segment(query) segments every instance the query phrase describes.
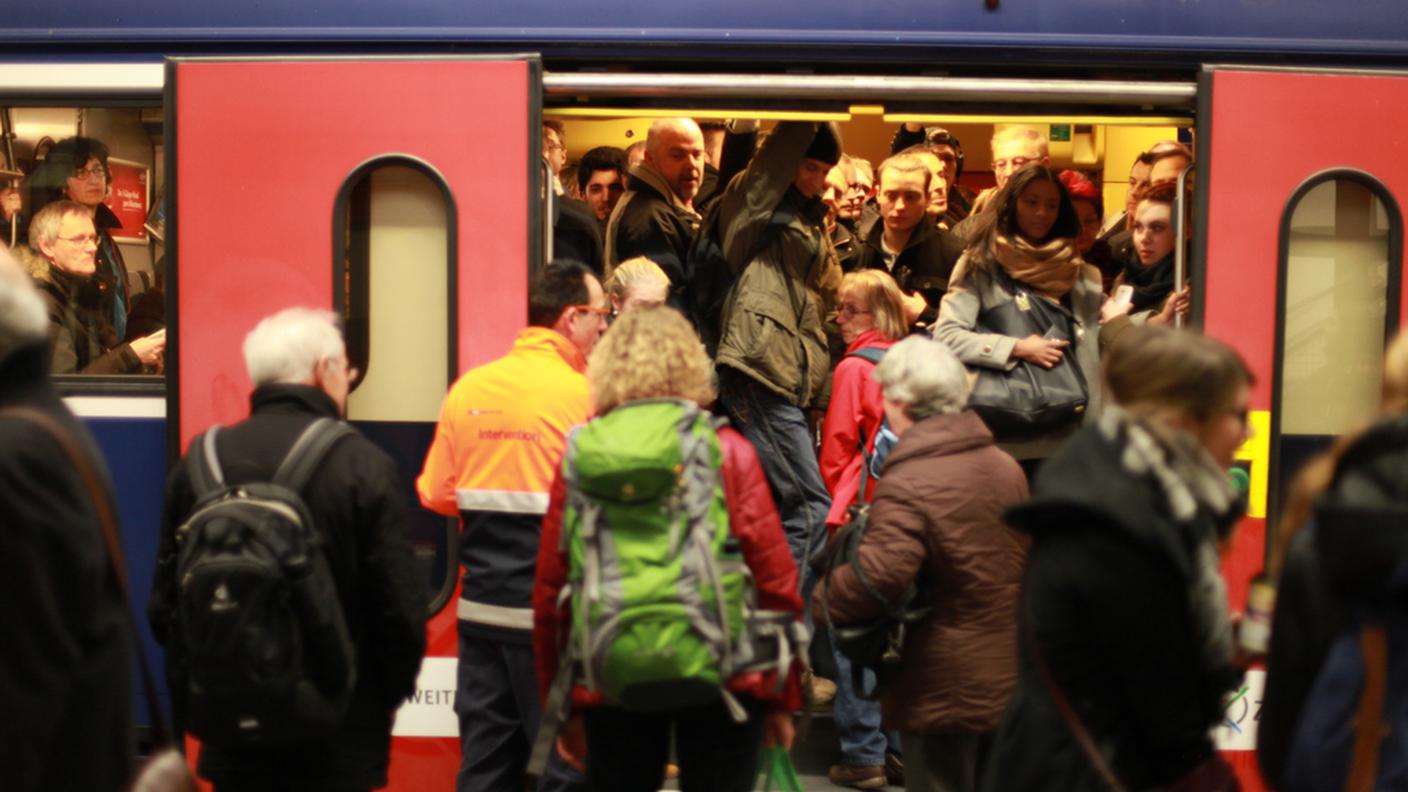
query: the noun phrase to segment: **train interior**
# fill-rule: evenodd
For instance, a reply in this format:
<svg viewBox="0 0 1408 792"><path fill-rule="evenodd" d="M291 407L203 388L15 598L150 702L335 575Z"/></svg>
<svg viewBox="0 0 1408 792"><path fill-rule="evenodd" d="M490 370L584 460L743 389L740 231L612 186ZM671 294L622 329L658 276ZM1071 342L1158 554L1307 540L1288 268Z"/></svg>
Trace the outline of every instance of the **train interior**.
<svg viewBox="0 0 1408 792"><path fill-rule="evenodd" d="M1253 481L1251 515L1257 536L1238 577L1260 570L1276 508L1298 466L1333 438L1370 420L1378 404L1386 330L1397 326L1397 246L1402 244L1402 219L1391 194L1360 178L1323 179L1285 197L1277 292L1265 284L1208 278L1216 288L1246 289L1247 300L1281 300L1276 313L1274 369L1256 372L1272 382L1270 402L1256 407L1254 436L1241 455ZM444 393L460 368L454 310L455 229L450 195L434 171L408 159L358 171L338 205L334 270L343 277L333 303L346 316L350 354L365 373L349 400L349 418L394 456L408 484L418 472ZM999 126L1024 123L1048 133L1052 166L1083 172L1101 188L1107 216L1123 208L1132 160L1157 141L1176 139L1192 145L1211 125L1190 106L1063 106L1033 101L982 105L911 101L861 104L710 99L635 101L577 95L543 102L540 117L563 122L569 167L595 145L628 146L643 139L653 118L686 115L697 119L762 118L764 127L786 117L837 120L848 152L878 165L889 153L891 136L906 121L942 126L963 143L961 184L976 192L994 184L988 140ZM28 201L22 178L55 142L75 134L100 139L109 146L112 184L109 203L124 224L116 237L134 279L134 292L164 287L169 110L158 101L129 103L32 103L3 107L9 142L2 175ZM92 423L101 445L144 455L145 464L114 470L119 486L154 488L138 468L164 469L173 447L162 406L171 403L163 378L69 378L63 382L74 403L111 404L111 396L146 397L156 408L99 415ZM432 613L446 611L457 581L455 523L414 507L413 533L434 599ZM257 178L231 187L227 201L259 201L259 183L279 190L279 177L250 162L242 164ZM160 491L151 491L122 503L124 523L159 520ZM153 563L154 550L140 539L127 547L134 570ZM1198 250L1204 230L1194 221L1192 249ZM258 235L259 228L234 228L229 233ZM537 141L529 145L530 159L538 158Z"/></svg>
<svg viewBox="0 0 1408 792"><path fill-rule="evenodd" d="M1384 201L1371 190L1348 180L1324 183L1302 196L1293 213L1287 241L1286 309L1283 313L1280 432L1284 439L1278 477L1284 484L1307 456L1372 413L1377 398L1388 289L1387 245L1391 222ZM439 186L423 170L393 163L365 173L347 201L347 313L349 339L365 375L352 396L351 417L366 422L432 422L454 368L420 364L452 357L446 327L447 283L435 266L411 267L406 262L444 261L447 242L445 202ZM931 104L794 106L721 108L722 100L643 108L577 97L543 107L543 117L564 123L569 169L587 149L602 145L626 147L643 139L653 117L685 115L704 120L761 116L764 129L780 118L799 117L835 120L841 127L847 153L877 164L888 155L893 131L906 121L942 126L964 144L960 184L976 192L993 185L989 138L1000 125L1029 124L1048 133L1052 166L1084 172L1101 188L1107 217L1124 207L1130 162L1155 142L1176 139L1193 144L1194 115L1131 107L1101 114L1077 114L1040 106L961 107L951 113ZM125 104L81 106L14 106L5 109L12 134L5 170L29 206L22 178L56 141L76 134L96 138L109 145L111 184L108 202L124 225L115 237L131 274L134 294L164 286L165 230L162 195L166 183L162 107ZM88 383L77 377L70 387L85 394L110 392L115 383ZM367 361L368 349L416 349L416 355L390 354ZM0 232L23 239L22 213ZM391 335L371 345L367 329ZM161 391L159 378L144 385L149 394Z"/></svg>

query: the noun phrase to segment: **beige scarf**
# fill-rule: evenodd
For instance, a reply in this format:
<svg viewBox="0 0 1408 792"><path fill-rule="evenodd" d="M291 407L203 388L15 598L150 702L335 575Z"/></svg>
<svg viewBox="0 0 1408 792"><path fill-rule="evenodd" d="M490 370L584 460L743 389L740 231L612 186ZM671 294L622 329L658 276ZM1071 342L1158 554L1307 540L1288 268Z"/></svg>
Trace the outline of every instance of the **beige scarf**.
<svg viewBox="0 0 1408 792"><path fill-rule="evenodd" d="M1072 290L1079 277L1081 260L1075 249L1073 238L1057 238L1041 246L1035 246L1020 237L1013 239L998 234L994 241L994 257L1010 277L1057 301Z"/></svg>

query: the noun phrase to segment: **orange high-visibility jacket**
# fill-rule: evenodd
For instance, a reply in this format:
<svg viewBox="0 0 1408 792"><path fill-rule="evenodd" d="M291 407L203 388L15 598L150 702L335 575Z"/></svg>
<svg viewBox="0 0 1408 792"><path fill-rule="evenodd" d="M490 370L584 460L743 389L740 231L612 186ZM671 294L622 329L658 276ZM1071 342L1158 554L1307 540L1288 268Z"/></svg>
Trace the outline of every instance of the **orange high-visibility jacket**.
<svg viewBox="0 0 1408 792"><path fill-rule="evenodd" d="M512 637L527 641L532 627L531 597L542 517L547 510L550 489L560 463L568 430L589 418L590 406L584 356L570 340L548 328L531 327L521 331L508 355L465 373L451 388L443 403L436 432L416 487L423 506L444 515L460 515L462 537L460 557L464 572L458 618L495 637Z"/></svg>

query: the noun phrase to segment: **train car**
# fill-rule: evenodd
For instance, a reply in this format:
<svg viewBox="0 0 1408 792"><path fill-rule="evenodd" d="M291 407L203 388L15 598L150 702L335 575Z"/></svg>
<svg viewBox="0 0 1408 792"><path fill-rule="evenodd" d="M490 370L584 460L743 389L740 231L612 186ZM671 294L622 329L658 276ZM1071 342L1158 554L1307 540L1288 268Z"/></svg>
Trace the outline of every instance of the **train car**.
<svg viewBox="0 0 1408 792"><path fill-rule="evenodd" d="M1396 196L1408 193L1408 145L1398 132L1408 91L1408 20L1394 0L1325 4L1312 0L1161 4L1130 0L1076 0L1036 5L995 0L773 3L493 2L254 4L153 0L136 7L58 0L8 9L0 23L0 95L20 163L41 157L44 141L78 133L106 140L122 168L109 201L123 219L120 241L131 267L163 290L170 345L163 377L64 378L71 405L90 422L114 472L135 590L150 580L165 471L195 434L246 415L248 389L238 343L259 317L293 303L335 308L348 319L349 351L366 374L349 402L349 418L397 459L408 500L444 391L460 372L502 354L524 319L527 275L547 257L550 220L539 129L544 117L566 122L570 159L596 143L627 144L656 116L822 118L841 121L849 151L876 160L901 122L943 123L966 143L965 183L990 184L986 138L999 123L1048 125L1056 163L1102 175L1107 206L1120 206L1130 158L1156 139L1181 135L1196 142L1192 254L1193 324L1237 347L1255 371L1253 437L1243 451L1252 504L1224 567L1237 611L1274 546L1267 534L1292 473L1307 456L1373 415L1385 338L1404 321L1403 214ZM420 688L398 717L391 775L395 790L447 786L459 759L454 716L456 525L417 508L413 531L434 603ZM1251 788L1260 677L1252 671L1217 734Z"/></svg>

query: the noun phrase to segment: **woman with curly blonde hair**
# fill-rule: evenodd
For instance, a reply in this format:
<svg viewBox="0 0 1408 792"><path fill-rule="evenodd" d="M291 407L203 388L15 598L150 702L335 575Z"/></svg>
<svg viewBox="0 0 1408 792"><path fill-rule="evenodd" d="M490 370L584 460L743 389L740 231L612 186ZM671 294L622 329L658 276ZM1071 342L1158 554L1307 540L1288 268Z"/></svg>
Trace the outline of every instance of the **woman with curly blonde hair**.
<svg viewBox="0 0 1408 792"><path fill-rule="evenodd" d="M656 307L634 310L619 316L595 347L588 360L588 376L595 413L601 415L626 402L643 399L662 398L686 399L704 408L714 401L713 366L693 328L677 310Z"/></svg>
<svg viewBox="0 0 1408 792"><path fill-rule="evenodd" d="M606 503L593 471L606 470L613 491L636 494L658 486L659 480L678 481L676 494L684 492L699 470L683 464L685 442L671 443L671 437L713 435L717 441L716 469L731 534L754 580L759 611L776 611L801 619L796 570L767 482L752 446L736 430L715 425L701 409L714 399L711 363L690 323L676 310L663 306L623 312L590 354L588 376L596 418L573 432L563 469L553 487L541 535L534 596L534 645L540 689L546 697L558 672L564 629L572 623L573 596L558 601L572 571L570 549L583 529L581 508L565 509L567 501ZM729 694L707 703L657 711L635 709L577 681L571 693L572 713L559 740L559 749L571 763L584 764L590 790L654 791L662 785L673 732L682 790L752 790L759 746L765 741L790 748L793 737L792 711L801 705L799 664L794 661L782 681L774 670L737 672L723 684ZM659 547L669 547L671 525L661 521ZM741 724L730 714L729 699L741 706L747 717ZM610 535L612 523L597 521L598 530Z"/></svg>

